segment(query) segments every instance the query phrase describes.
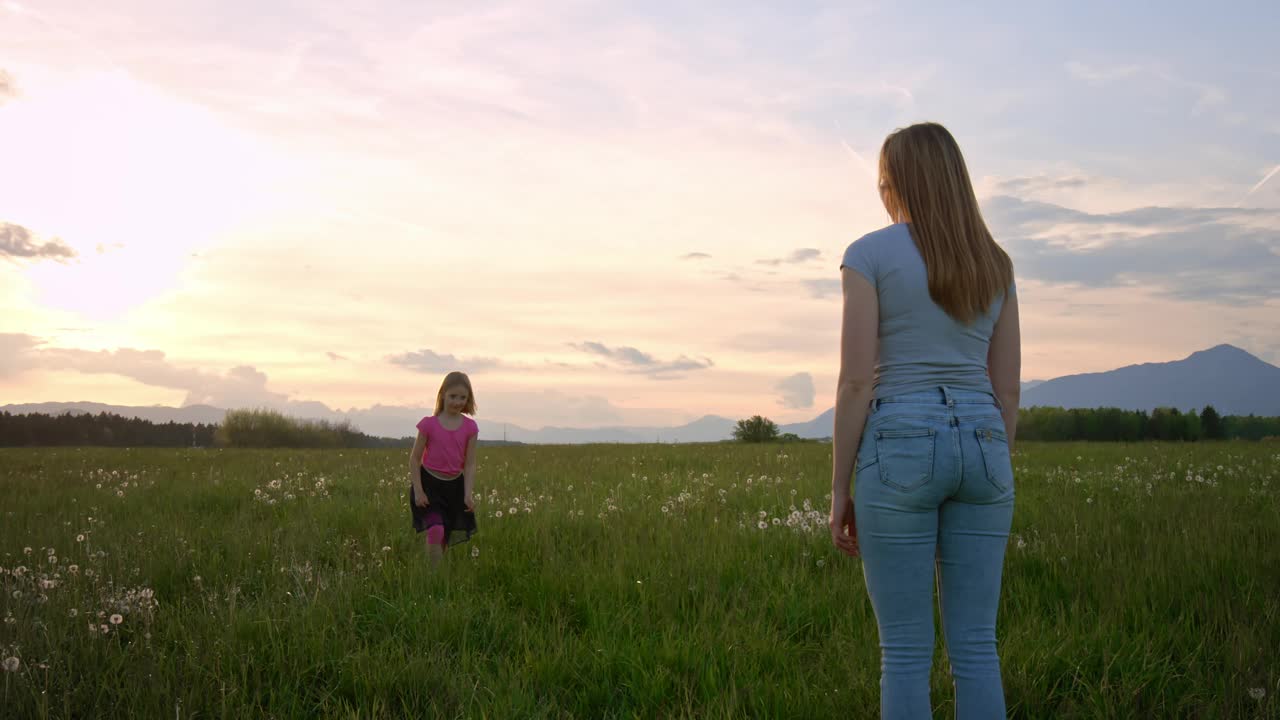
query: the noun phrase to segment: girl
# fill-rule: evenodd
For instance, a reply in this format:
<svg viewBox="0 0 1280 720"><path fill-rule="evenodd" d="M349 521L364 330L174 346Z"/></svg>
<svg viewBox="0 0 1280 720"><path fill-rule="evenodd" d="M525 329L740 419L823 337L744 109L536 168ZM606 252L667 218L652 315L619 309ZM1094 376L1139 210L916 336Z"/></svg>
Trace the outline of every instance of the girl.
<svg viewBox="0 0 1280 720"><path fill-rule="evenodd" d="M475 413L476 406L470 380L466 374L454 371L446 376L438 392L434 414L423 418L417 425L417 437L410 455L410 504L414 529L425 534L427 554L433 563L438 563L448 545L467 541L476 530L473 496L478 426L468 415Z"/></svg>
<svg viewBox="0 0 1280 720"><path fill-rule="evenodd" d="M954 685L957 719L1006 717L996 638L996 621L1005 551L1014 509L1014 479L1011 461L1019 402L1020 332L1013 266L984 223L960 149L951 134L940 125L926 122L893 132L882 145L879 167L879 193L893 224L849 245L842 262L844 300L840 368L834 420L832 505L829 519L834 545L849 556L861 555L866 587L878 622L881 648L881 717L899 719L932 718L929 691L934 629L935 555L939 604Z"/></svg>

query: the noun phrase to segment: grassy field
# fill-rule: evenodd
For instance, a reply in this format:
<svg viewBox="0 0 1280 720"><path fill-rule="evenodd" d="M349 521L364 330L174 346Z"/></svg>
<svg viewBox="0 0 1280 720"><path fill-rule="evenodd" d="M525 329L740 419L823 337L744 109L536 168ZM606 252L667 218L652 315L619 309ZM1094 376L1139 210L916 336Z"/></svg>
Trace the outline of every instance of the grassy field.
<svg viewBox="0 0 1280 720"><path fill-rule="evenodd" d="M830 458L826 445L621 446L481 448L478 478L480 532L433 571L409 525L404 451L0 450L0 716L7 718L483 717L496 718L724 717L871 718L878 716L878 645L859 563L834 553L825 526ZM1000 616L1000 649L1011 716L1031 718L1280 718L1280 447L1274 444L1104 445L1028 444L1015 457L1018 496ZM951 718L954 700L944 655L938 654L932 679L936 717Z"/></svg>

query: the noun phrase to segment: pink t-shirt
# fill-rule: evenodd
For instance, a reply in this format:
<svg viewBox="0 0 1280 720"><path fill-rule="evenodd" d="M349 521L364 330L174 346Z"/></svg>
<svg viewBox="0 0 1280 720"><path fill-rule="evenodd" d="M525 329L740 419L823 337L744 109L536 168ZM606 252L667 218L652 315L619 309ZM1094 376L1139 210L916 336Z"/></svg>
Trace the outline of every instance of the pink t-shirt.
<svg viewBox="0 0 1280 720"><path fill-rule="evenodd" d="M431 415L423 418L416 427L426 438L427 443L421 464L429 471L442 478L452 478L463 472L465 462L467 443L478 435L478 425L473 419L464 415L458 429L450 430L442 426L437 416Z"/></svg>

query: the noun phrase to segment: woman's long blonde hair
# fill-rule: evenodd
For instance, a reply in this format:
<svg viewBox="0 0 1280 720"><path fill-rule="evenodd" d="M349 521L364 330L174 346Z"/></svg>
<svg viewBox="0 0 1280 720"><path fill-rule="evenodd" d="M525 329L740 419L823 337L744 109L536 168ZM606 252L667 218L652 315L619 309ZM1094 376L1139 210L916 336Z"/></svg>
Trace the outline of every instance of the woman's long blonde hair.
<svg viewBox="0 0 1280 720"><path fill-rule="evenodd" d="M938 123L922 123L896 130L884 140L879 159L880 188L888 212L895 222L906 222L926 266L930 296L949 316L968 325L989 309L993 301L1007 292L1013 281L1013 266L1008 255L993 239L983 219L960 148L951 134Z"/></svg>
<svg viewBox="0 0 1280 720"><path fill-rule="evenodd" d="M462 412L469 415L474 415L476 411L476 402L470 379L464 372L454 371L446 375L437 394L435 409L435 415L442 414L444 407L444 397L447 390L457 386L464 387L469 395Z"/></svg>

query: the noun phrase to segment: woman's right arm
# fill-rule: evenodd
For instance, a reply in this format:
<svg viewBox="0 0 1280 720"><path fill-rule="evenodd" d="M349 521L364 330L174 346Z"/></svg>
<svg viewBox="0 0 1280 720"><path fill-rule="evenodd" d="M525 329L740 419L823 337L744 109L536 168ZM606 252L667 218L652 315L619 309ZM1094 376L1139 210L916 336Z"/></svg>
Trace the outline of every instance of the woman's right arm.
<svg viewBox="0 0 1280 720"><path fill-rule="evenodd" d="M994 328L989 347L988 360L988 372L994 392L1000 403L1010 449L1014 448L1020 398L1021 352L1019 317L1016 290L1011 290L1008 294Z"/></svg>
<svg viewBox="0 0 1280 720"><path fill-rule="evenodd" d="M417 490L421 495L425 497L425 489L421 484L421 474L420 469L425 448L427 443L427 439L423 432L419 430L413 447L410 454L409 463L409 476L410 482Z"/></svg>

